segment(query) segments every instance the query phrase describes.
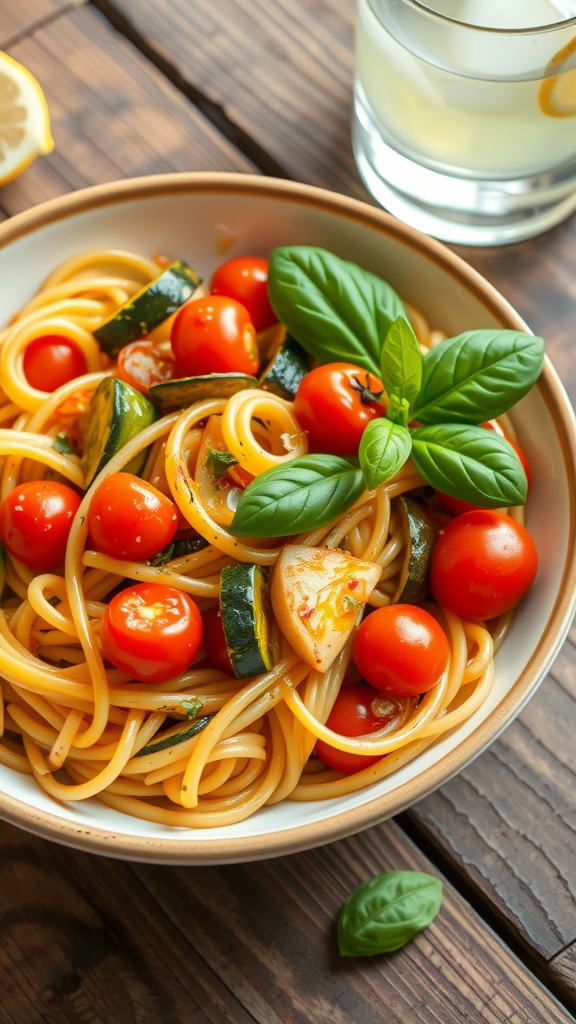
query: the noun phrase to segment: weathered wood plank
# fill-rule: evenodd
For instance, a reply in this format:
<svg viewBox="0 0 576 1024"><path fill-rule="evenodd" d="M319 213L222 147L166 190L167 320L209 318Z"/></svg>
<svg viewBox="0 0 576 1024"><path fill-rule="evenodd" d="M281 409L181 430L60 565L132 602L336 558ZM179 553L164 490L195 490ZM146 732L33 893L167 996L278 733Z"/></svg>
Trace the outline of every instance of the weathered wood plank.
<svg viewBox="0 0 576 1024"><path fill-rule="evenodd" d="M107 21L91 7L82 6L56 19L10 48L10 54L30 69L43 87L50 111L55 148L52 153L35 161L21 177L0 191L0 205L11 215L36 203L84 186L113 179L178 170L230 170L254 172L255 166L212 126L186 98L112 29Z"/></svg>
<svg viewBox="0 0 576 1024"><path fill-rule="evenodd" d="M36 31L49 20L88 0L19 0L19 2L4 3L0 12L0 48L7 49L26 34Z"/></svg>
<svg viewBox="0 0 576 1024"><path fill-rule="evenodd" d="M520 964L446 882L442 910L430 928L395 955L363 959L342 959L336 950L335 923L340 906L352 888L378 872L396 868L436 871L391 822L329 848L265 863L211 868L193 868L127 864L58 847L4 825L0 826L0 892L11 895L0 902L0 970L4 1017L13 1023L145 1020L151 1024L192 1024L257 1021L263 1024L347 1024L351 1021L394 1024L418 1020L419 1024L501 1024L503 1020L541 1024L568 1024L572 1019Z"/></svg>

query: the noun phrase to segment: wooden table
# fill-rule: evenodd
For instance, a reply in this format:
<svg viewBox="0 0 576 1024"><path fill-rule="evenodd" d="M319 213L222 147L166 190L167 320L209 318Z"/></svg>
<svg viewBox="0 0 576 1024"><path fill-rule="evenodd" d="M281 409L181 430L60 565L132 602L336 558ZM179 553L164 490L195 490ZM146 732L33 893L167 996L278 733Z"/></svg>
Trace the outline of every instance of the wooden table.
<svg viewBox="0 0 576 1024"><path fill-rule="evenodd" d="M472 766L409 812L353 838L310 853L242 866L191 868L123 863L60 847L0 823L0 1020L9 1024L84 1022L167 1024L316 1022L546 1024L573 1021L576 1010L576 653L572 631L544 685L513 725ZM354 4L349 0L93 0L9 0L0 11L0 45L37 75L47 96L57 148L0 191L0 215L7 217L39 202L91 183L162 171L227 170L290 177L368 200L354 167L349 144ZM574 218L539 239L502 250L466 250L461 253L509 298L535 331L547 338L548 350L571 395L575 397L576 222ZM372 875L391 868L416 868L444 876L445 894L441 914L427 931L394 956L346 961L337 955L333 922L348 891Z"/></svg>

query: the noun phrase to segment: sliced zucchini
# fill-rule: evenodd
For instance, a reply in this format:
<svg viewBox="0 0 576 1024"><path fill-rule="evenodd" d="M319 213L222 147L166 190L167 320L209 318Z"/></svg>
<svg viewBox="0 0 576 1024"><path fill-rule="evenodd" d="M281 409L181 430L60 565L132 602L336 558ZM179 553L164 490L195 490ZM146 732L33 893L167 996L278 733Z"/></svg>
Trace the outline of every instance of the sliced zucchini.
<svg viewBox="0 0 576 1024"><path fill-rule="evenodd" d="M225 566L221 573L220 609L225 640L232 667L237 678L242 678L266 672L272 667L269 600L266 569L259 565L248 563L243 564Z"/></svg>
<svg viewBox="0 0 576 1024"><path fill-rule="evenodd" d="M202 717L185 723L179 723L163 731L159 734L149 743L134 755L138 757L152 754L188 740L203 730L213 716L211 715L206 715Z"/></svg>
<svg viewBox="0 0 576 1024"><path fill-rule="evenodd" d="M149 395L162 415L175 410L187 408L196 402L212 398L218 398L227 399L242 389L257 387L257 381L255 377L240 373L219 373L174 379L153 385L149 387Z"/></svg>
<svg viewBox="0 0 576 1024"><path fill-rule="evenodd" d="M295 339L287 334L275 354L258 381L258 386L289 401L293 400L295 396L301 381L308 371L308 355Z"/></svg>
<svg viewBox="0 0 576 1024"><path fill-rule="evenodd" d="M201 282L201 277L183 261L176 261L171 264L156 278L133 296L93 332L102 349L114 356L123 346L136 339L146 335L180 308L192 295Z"/></svg>
<svg viewBox="0 0 576 1024"><path fill-rule="evenodd" d="M359 559L339 549L321 548L286 544L281 550L274 566L270 587L272 609L278 625L292 648L303 660L321 672L326 672L344 646L358 620L359 615L379 580L382 571L380 565Z"/></svg>
<svg viewBox="0 0 576 1024"><path fill-rule="evenodd" d="M86 489L105 465L125 444L153 422L156 417L155 407L147 398L129 384L114 376L110 376L103 379L94 393L88 408L81 418L80 425L84 446L82 463ZM124 467L126 471L138 474L143 468L147 455L146 449Z"/></svg>
<svg viewBox="0 0 576 1024"><path fill-rule="evenodd" d="M403 561L396 590L392 597L392 603L408 603L417 604L424 600L428 591L430 559L437 534L437 530L431 517L424 504L407 495L401 495L393 500L395 512L400 518L400 523L405 542Z"/></svg>

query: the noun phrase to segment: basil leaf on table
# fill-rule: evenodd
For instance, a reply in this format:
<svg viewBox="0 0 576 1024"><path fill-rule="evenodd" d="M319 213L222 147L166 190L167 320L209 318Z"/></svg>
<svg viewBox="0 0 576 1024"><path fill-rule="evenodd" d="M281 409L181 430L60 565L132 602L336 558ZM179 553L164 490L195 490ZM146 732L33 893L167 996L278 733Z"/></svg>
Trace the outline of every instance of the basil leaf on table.
<svg viewBox="0 0 576 1024"><path fill-rule="evenodd" d="M362 435L359 451L360 464L367 488L371 490L390 479L400 470L410 455L412 444L411 432L408 428L385 417L380 417L369 422Z"/></svg>
<svg viewBox="0 0 576 1024"><path fill-rule="evenodd" d="M350 462L338 456L312 454L300 457L265 472L250 483L242 495L230 527L230 532L237 536L279 537L301 533L330 523L353 505L365 489L362 472Z"/></svg>
<svg viewBox="0 0 576 1024"><path fill-rule="evenodd" d="M387 411L388 417L406 425L408 421L410 411L421 390L423 360L417 340L411 325L402 317L398 317L392 324L384 340L381 356L381 378L390 400Z"/></svg>
<svg viewBox="0 0 576 1024"><path fill-rule="evenodd" d="M427 482L437 490L471 503L494 508L524 504L527 496L527 480L518 456L506 439L492 431L480 426L455 423L445 423L419 427L412 430L412 459L417 469Z"/></svg>
<svg viewBox="0 0 576 1024"><path fill-rule="evenodd" d="M339 915L337 926L337 935L340 954L344 956L369 956L396 951L422 931L434 920L441 906L442 884L440 880L426 873L410 871L390 871L379 875L355 889L347 899Z"/></svg>
<svg viewBox="0 0 576 1024"><path fill-rule="evenodd" d="M321 362L345 361L360 365L379 378L382 343L393 321L400 316L408 319L403 303L392 287L376 275L323 249L309 246L287 246L273 249L269 259L268 286L270 301L277 316L288 332L313 356Z"/></svg>
<svg viewBox="0 0 576 1024"><path fill-rule="evenodd" d="M422 366L422 386L413 410L413 419L426 423L451 421L477 423L500 416L525 395L537 380L543 366L544 344L542 338L510 330L484 330L469 331L441 342L424 355Z"/></svg>

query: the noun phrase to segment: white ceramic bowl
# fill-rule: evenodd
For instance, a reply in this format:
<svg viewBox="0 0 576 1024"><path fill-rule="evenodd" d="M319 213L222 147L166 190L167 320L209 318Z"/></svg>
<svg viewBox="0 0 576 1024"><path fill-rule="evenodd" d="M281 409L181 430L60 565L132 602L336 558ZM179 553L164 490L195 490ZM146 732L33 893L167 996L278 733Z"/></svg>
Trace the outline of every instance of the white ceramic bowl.
<svg viewBox="0 0 576 1024"><path fill-rule="evenodd" d="M538 385L518 406L513 417L534 472L527 522L539 548L540 568L536 584L515 618L512 630L497 658L496 684L488 700L475 715L390 778L351 796L314 803L285 802L261 811L239 824L212 830L171 829L123 815L94 801L59 805L39 790L32 779L0 766L0 817L31 832L83 850L134 860L196 864L255 860L307 849L349 835L401 811L436 788L468 764L512 721L545 676L568 630L574 610L576 586L575 467L576 436L572 408L549 361ZM380 274L448 334L479 327L527 328L507 302L480 276L447 249L367 205L304 185L235 174L178 174L132 180L90 188L40 206L0 224L0 321L2 325L27 300L59 261L83 249L101 245L127 247L151 256L159 251L185 259L207 276L225 254L266 253L278 244L319 244ZM550 530L550 509L554 509L554 528Z"/></svg>

